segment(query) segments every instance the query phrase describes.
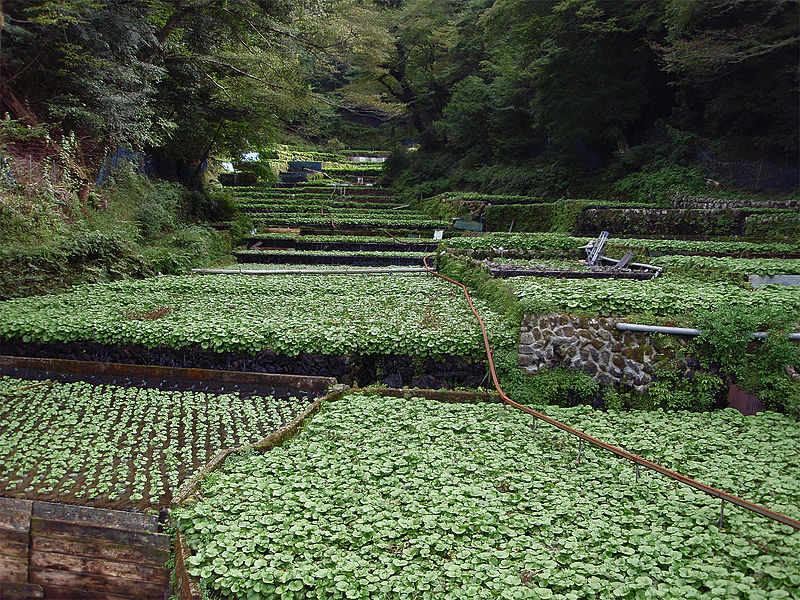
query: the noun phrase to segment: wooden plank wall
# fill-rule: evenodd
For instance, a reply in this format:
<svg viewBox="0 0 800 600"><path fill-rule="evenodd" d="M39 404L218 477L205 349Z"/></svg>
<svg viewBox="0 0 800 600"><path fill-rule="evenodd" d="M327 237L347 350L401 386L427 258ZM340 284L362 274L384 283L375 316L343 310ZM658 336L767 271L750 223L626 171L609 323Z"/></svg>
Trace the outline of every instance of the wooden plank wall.
<svg viewBox="0 0 800 600"><path fill-rule="evenodd" d="M169 558L170 540L168 535L157 533L158 524L155 516L87 507L0 498L0 599L17 599L38 598L58 600L127 600L131 599L164 600L169 586L169 575L163 564Z"/></svg>

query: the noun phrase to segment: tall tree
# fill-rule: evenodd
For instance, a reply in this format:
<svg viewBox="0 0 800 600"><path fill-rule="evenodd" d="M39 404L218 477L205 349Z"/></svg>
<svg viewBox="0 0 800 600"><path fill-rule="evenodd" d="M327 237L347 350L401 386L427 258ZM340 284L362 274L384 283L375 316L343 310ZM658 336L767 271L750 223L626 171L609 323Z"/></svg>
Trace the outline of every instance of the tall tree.
<svg viewBox="0 0 800 600"><path fill-rule="evenodd" d="M643 41L660 35L660 14L658 3L644 0L498 0L485 16L484 21L494 60L502 73L518 78L530 76L535 93L530 104L535 122L548 136L551 142L568 146L580 141L591 143L613 142L621 152L628 149L628 131L647 114L657 95L666 92L653 51Z"/></svg>
<svg viewBox="0 0 800 600"><path fill-rule="evenodd" d="M664 61L664 69L677 77L683 92L683 113L694 117L687 125L715 139L727 140L734 153L757 156L766 153L778 159L785 156L797 161L800 144L798 108L800 104L800 70L798 59L800 48L800 2L794 0L668 0L665 20L669 34L665 43L657 46Z"/></svg>

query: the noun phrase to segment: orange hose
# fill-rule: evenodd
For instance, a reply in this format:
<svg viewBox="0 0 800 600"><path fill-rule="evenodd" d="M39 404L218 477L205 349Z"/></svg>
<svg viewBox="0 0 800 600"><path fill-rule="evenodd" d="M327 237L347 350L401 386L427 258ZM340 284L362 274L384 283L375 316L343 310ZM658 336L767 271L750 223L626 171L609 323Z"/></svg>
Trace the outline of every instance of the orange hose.
<svg viewBox="0 0 800 600"><path fill-rule="evenodd" d="M538 411L511 400L501 387L496 371L486 327L480 315L475 308L470 295L465 285L455 280L445 276L430 268L427 261L433 255L429 255L423 258L423 263L428 272L459 286L462 290L472 312L478 321L481 329L493 385L504 402L509 405L546 422L593 445L607 450L621 457L713 496L751 511L794 528L800 530L800 521L748 501L693 479L593 437L582 431L571 427Z"/></svg>

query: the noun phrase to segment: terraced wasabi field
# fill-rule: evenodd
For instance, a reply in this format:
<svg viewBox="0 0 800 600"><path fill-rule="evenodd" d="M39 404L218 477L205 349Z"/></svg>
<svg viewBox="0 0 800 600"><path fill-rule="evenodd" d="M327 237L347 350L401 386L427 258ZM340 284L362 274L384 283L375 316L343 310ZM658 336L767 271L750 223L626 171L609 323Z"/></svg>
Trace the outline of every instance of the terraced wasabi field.
<svg viewBox="0 0 800 600"><path fill-rule="evenodd" d="M0 496L5 496L128 509L158 508L167 506L181 484L220 450L255 443L290 421L310 403L308 396L300 395L280 398L244 395L238 393L212 394L199 391L170 391L132 386L96 385L84 382L64 383L49 380L34 381L2 377L0 381Z"/></svg>
<svg viewBox="0 0 800 600"><path fill-rule="evenodd" d="M648 281L551 277L494 278L488 262L589 276L597 268L580 263L590 238L549 233L461 235L452 229L438 248L429 229L448 225L370 188L348 191L307 186L294 189L238 188L236 200L257 226L219 274L169 276L77 286L67 293L0 301L0 353L230 370L234 379L245 371L329 375L356 388L298 425L283 429L277 447L234 451L223 461L211 461L220 449L248 446L279 430L311 405L311 393L268 395L87 381L0 379L0 496L136 510L164 508L184 484L190 491L171 512L189 556L176 555L176 581L198 583L209 600L385 599L636 600L649 599L764 600L800 597L800 537L788 526L730 504L721 523L719 500L594 447L520 412L486 400L487 364L482 333L459 288L429 273L398 273L398 267L434 254L444 273L467 281L512 398L613 445L784 515L783 520L800 519L800 424L790 416L768 412L746 417L731 409L704 412L617 410L542 406L551 388L537 388L517 369L520 315L644 317L648 322L689 324L697 315L723 306L800 315L800 288L781 286L750 287L744 275L795 273L800 260L779 257L800 251L795 243L612 238L606 249L613 258L627 252L664 270ZM570 396L594 384L586 402L596 406L624 406L622 386L604 389L562 366L558 394ZM370 384L411 388L470 387L465 391L360 389ZM699 383L723 390L722 375L704 371ZM681 403L652 405L694 407L693 391L681 390ZM386 271L356 272L370 262ZM716 396L702 406L721 406ZM197 599L180 589L180 600Z"/></svg>
<svg viewBox="0 0 800 600"><path fill-rule="evenodd" d="M327 192L303 192L301 188L286 192L265 187L234 188L234 197L241 211L249 215L259 229L274 227L299 227L325 229L348 228L362 229L379 228L414 230L428 230L448 227L449 223L426 214L383 195L367 196L348 196L345 188L332 188ZM362 166L354 165L345 169L356 174Z"/></svg>
<svg viewBox="0 0 800 600"><path fill-rule="evenodd" d="M173 349L196 348L220 352L254 353L267 349L282 355L296 356L301 353L334 355L351 354L400 354L434 358L449 355L482 356L482 337L473 317L451 285L427 275L316 275L258 277L214 275L165 277L82 286L69 293L10 300L0 303L0 342L14 340L39 343L94 342L105 345L134 344L152 348L162 345ZM512 344L513 335L503 324L503 318L483 303L477 302L496 339Z"/></svg>
<svg viewBox="0 0 800 600"><path fill-rule="evenodd" d="M455 598L566 599L593 598L791 598L800 587L800 537L787 528L738 510L727 511L724 527L717 526L718 504L703 494L647 472L637 481L631 465L601 450L587 449L577 461L577 441L544 426L534 431L529 417L496 404L443 404L419 398L403 399L354 394L325 407L291 443L267 453L235 456L202 484L204 499L174 513L194 553L189 560L189 570L221 598ZM799 423L773 413L749 418L727 410L713 415L595 412L587 408L550 409L550 415L691 474L800 517L800 473L794 457L800 441Z"/></svg>

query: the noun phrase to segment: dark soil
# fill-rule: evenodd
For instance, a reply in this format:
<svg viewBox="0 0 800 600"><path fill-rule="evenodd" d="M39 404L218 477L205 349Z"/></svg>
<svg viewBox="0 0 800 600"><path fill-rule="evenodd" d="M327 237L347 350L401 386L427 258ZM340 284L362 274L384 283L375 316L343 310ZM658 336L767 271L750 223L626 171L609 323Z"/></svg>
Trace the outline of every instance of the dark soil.
<svg viewBox="0 0 800 600"><path fill-rule="evenodd" d="M384 384L389 387L422 387L434 389L456 387L477 387L487 374L485 360L468 356L446 356L438 359L414 357L407 355L339 355L301 354L297 356L280 355L268 350L252 354L213 351L196 348L177 349L165 346L150 348L139 345L104 345L93 342L41 343L11 340L0 342L0 354L19 356L191 368L336 377L339 382L359 385Z"/></svg>

